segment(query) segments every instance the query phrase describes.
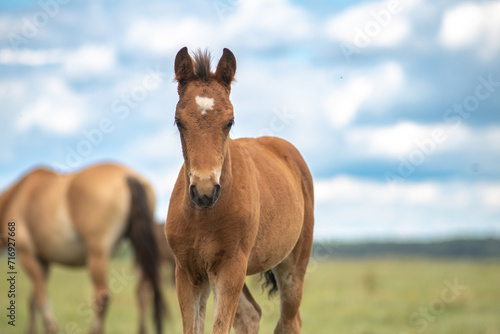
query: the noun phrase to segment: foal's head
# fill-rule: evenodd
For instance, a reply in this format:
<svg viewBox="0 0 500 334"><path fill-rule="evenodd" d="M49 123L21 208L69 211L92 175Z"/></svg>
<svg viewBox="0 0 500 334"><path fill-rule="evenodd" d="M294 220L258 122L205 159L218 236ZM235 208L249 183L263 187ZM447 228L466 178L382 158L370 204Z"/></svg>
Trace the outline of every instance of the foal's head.
<svg viewBox="0 0 500 334"><path fill-rule="evenodd" d="M210 70L210 55L206 52L197 51L194 63L185 47L178 52L175 61L175 77L178 82L179 101L176 108L175 121L180 133L186 171L189 178L189 195L191 200L196 206L204 208L213 206L219 197L220 193L220 180L222 169L228 149L229 132L234 122L233 108L229 98L230 91L236 68L236 60L231 50L225 49L214 74Z"/></svg>

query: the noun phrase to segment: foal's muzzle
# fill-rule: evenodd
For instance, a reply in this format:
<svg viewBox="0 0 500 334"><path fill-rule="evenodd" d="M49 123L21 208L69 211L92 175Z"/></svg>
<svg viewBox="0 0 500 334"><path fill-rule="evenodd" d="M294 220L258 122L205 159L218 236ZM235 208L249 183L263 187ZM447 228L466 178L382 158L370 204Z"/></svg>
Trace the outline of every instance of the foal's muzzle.
<svg viewBox="0 0 500 334"><path fill-rule="evenodd" d="M197 206L201 208L207 208L211 207L215 204L218 199L220 195L220 184L214 184L211 188L203 187L198 188L195 184L191 184L189 188L189 193L191 201Z"/></svg>

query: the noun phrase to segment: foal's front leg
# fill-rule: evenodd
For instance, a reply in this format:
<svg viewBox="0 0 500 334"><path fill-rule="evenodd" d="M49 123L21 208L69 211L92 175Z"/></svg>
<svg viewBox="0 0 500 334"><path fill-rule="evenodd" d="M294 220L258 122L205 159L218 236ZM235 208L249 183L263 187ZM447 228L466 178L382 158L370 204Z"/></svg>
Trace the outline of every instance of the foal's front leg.
<svg viewBox="0 0 500 334"><path fill-rule="evenodd" d="M222 265L214 271L209 272L209 280L214 293L214 324L212 334L229 334L234 320L241 292L244 286L247 266L247 261L243 259L238 260L234 260L228 263Z"/></svg>
<svg viewBox="0 0 500 334"><path fill-rule="evenodd" d="M208 282L202 282L197 285L193 285L189 279L187 274L177 265L175 270L177 295L181 311L183 326L183 334L203 334L204 330L206 313L206 305L208 297L210 293L210 287Z"/></svg>

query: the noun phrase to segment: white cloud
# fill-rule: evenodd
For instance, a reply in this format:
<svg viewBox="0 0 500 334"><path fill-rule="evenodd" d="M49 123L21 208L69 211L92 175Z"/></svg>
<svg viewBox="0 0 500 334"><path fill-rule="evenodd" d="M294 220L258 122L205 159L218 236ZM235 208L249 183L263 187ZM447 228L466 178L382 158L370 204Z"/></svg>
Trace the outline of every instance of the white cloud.
<svg viewBox="0 0 500 334"><path fill-rule="evenodd" d="M481 199L484 204L491 209L496 210L500 209L500 187L496 184L489 184L482 187L481 192L482 197Z"/></svg>
<svg viewBox="0 0 500 334"><path fill-rule="evenodd" d="M17 51L17 52L10 48L0 49L0 64L11 65L17 64L21 65L32 66L40 66L59 63L64 59L63 52L59 49L35 50L28 49L24 49Z"/></svg>
<svg viewBox="0 0 500 334"><path fill-rule="evenodd" d="M315 197L317 202L326 202L339 201L343 202L358 201L364 201L372 205L376 203L383 205L401 204L412 205L430 205L440 198L438 197L445 194L440 194L439 184L428 182L413 184L407 184L397 188L396 191L387 184L378 182L358 179L347 176L339 176L334 178L315 182Z"/></svg>
<svg viewBox="0 0 500 334"><path fill-rule="evenodd" d="M495 2L469 3L464 3L446 11L442 20L439 35L440 42L446 47L451 49L464 48L471 48L475 49L479 56L485 59L492 59L500 50L500 40L498 37L500 33L500 1Z"/></svg>
<svg viewBox="0 0 500 334"><path fill-rule="evenodd" d="M92 74L102 74L112 70L116 64L116 53L114 48L110 46L85 44L73 52L68 53L64 60L64 69L66 73L72 76L79 76L77 77L86 76Z"/></svg>
<svg viewBox="0 0 500 334"><path fill-rule="evenodd" d="M47 78L41 87L42 92L39 97L25 107L20 116L16 122L16 126L19 131L25 132L33 128L39 127L45 131L63 135L72 133L78 130L82 126L85 121L84 112L85 104L83 98L72 92L60 78Z"/></svg>
<svg viewBox="0 0 500 334"><path fill-rule="evenodd" d="M389 47L400 45L404 40L408 39L411 33L411 24L407 14L418 1L378 1L380 2L366 3L350 7L343 12L335 15L328 19L324 26L324 30L327 37L334 40L359 48L374 46L383 47Z"/></svg>
<svg viewBox="0 0 500 334"><path fill-rule="evenodd" d="M342 85L336 84L331 89L331 93L325 98L324 107L327 116L331 123L335 127L343 127L350 124L355 118L362 106L369 105L371 110L375 111L389 107L396 100L395 98L403 88L405 79L402 67L397 63L390 62L362 72L356 72L344 79L345 84Z"/></svg>
<svg viewBox="0 0 500 334"><path fill-rule="evenodd" d="M358 151L360 155L371 156L379 156L394 157L404 156L415 150L427 150L426 156L436 153L451 152L463 153L464 148L475 147L479 150L486 150L491 154L500 154L500 127L496 126L476 129L463 126L453 127L445 123L425 125L409 122L403 122L394 125L377 127L370 126L362 127L357 127L347 132L345 137L348 145L352 149ZM483 143L488 143L487 147Z"/></svg>
<svg viewBox="0 0 500 334"><path fill-rule="evenodd" d="M386 238L416 238L431 236L461 234L479 230L500 232L495 216L500 213L499 197L500 199L500 182L490 182L464 183L456 181L450 182L439 182L427 181L419 183L406 182L393 189L388 184L346 176L337 176L330 179L320 179L315 181L316 219L315 233L317 238L353 238L374 238L382 236Z"/></svg>
<svg viewBox="0 0 500 334"><path fill-rule="evenodd" d="M385 30L381 33L379 38L374 38L374 45L382 47L390 47L395 46L401 44L404 40L408 39L411 33L411 28L409 20L402 17L394 18L390 25L390 29Z"/></svg>
<svg viewBox="0 0 500 334"><path fill-rule="evenodd" d="M7 101L11 101L15 103L20 103L27 92L27 88L25 84L22 80L17 79L11 80L0 81L0 99L4 104Z"/></svg>
<svg viewBox="0 0 500 334"><path fill-rule="evenodd" d="M346 139L349 146L353 148L363 148L364 153L369 155L398 156L406 153L416 148L416 141L418 141L432 136L433 127L428 127L408 122L403 122L393 126L373 127L358 127L346 133Z"/></svg>
<svg viewBox="0 0 500 334"><path fill-rule="evenodd" d="M267 47L273 47L280 43L288 43L309 38L312 31L312 24L305 11L286 0L269 1L258 0L239 2L227 11L219 11L220 16L213 16L212 21L205 16L203 18L195 16L185 17L169 17L162 20L151 20L151 18L141 18L132 23L126 34L125 43L134 48L144 49L157 54L165 54L174 53L184 46L188 46L191 50L208 46L213 49L218 49L229 46L235 48L242 45L246 48L257 49ZM214 11L217 12L216 6L214 2Z"/></svg>
<svg viewBox="0 0 500 334"><path fill-rule="evenodd" d="M178 51L181 47L186 46L193 49L210 45L216 35L213 26L207 24L193 17L185 17L183 18L167 18L163 20L138 19L137 21L133 22L126 34L125 41L128 45L137 48L144 48L148 51L158 54L166 54Z"/></svg>
<svg viewBox="0 0 500 334"><path fill-rule="evenodd" d="M470 45L475 41L481 32L482 28L482 11L480 5L473 3L464 3L446 12L442 24L440 35L442 42L449 47L457 47Z"/></svg>
<svg viewBox="0 0 500 334"><path fill-rule="evenodd" d="M225 39L234 43L245 43L246 47L255 48L268 47L283 43L289 43L293 41L299 41L310 37L313 26L310 19L305 11L286 0L267 1L265 0L258 0L254 1L243 1L236 6L236 11L224 18L220 33L225 37Z"/></svg>
<svg viewBox="0 0 500 334"><path fill-rule="evenodd" d="M38 66L43 66L53 64L62 64L66 73L72 76L86 76L90 74L100 74L112 70L116 64L116 53L114 48L110 46L94 45L86 44L75 50L49 49L34 50L32 49L23 49L16 51L9 48L0 49L0 64L11 65Z"/></svg>
<svg viewBox="0 0 500 334"><path fill-rule="evenodd" d="M331 94L326 98L324 107L327 111L327 115L331 123L335 127L342 127L348 125L354 118L359 109L372 93L373 87L371 83L365 78L356 78L348 80L345 86L335 88Z"/></svg>
<svg viewBox="0 0 500 334"><path fill-rule="evenodd" d="M142 158L140 160L154 161L158 162L163 161L177 162L182 161L181 143L177 130L173 125L173 121L167 124L159 131L148 136L145 136L135 142L132 146L126 150L135 156Z"/></svg>
<svg viewBox="0 0 500 334"><path fill-rule="evenodd" d="M445 147L447 150L460 152L466 147L475 147L477 151L487 150L491 153L495 152L496 154L500 154L500 126L496 125L492 126L488 126L479 128L474 128L465 126L461 126L451 129L448 131L450 139L446 143Z"/></svg>
<svg viewBox="0 0 500 334"><path fill-rule="evenodd" d="M0 18L0 30L2 33L2 35L7 35L7 32L12 29L13 26L16 20L10 16L2 15Z"/></svg>

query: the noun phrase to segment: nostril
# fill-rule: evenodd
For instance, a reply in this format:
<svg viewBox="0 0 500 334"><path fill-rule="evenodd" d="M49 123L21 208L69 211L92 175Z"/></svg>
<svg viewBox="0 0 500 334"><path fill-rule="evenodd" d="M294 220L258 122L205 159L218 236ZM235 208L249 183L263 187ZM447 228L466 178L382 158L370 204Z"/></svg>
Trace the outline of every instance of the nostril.
<svg viewBox="0 0 500 334"><path fill-rule="evenodd" d="M212 194L212 197L213 201L217 200L220 194L220 188L221 188L219 184L216 184L214 187Z"/></svg>
<svg viewBox="0 0 500 334"><path fill-rule="evenodd" d="M197 192L196 187L195 185L191 185L190 188L190 196L192 200L195 200L198 196Z"/></svg>

